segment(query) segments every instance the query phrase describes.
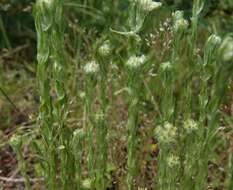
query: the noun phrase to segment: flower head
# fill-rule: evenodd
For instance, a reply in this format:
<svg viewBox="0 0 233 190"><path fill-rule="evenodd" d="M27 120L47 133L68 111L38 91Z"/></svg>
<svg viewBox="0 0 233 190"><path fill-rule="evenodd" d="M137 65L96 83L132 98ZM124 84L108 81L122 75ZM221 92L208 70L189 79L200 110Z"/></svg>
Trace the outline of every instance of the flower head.
<svg viewBox="0 0 233 190"><path fill-rule="evenodd" d="M166 123L162 126L158 126L155 130L155 133L157 137L159 142L162 144L168 144L175 141L175 140L177 133L177 128L170 123L168 122L164 122Z"/></svg>
<svg viewBox="0 0 233 190"><path fill-rule="evenodd" d="M106 41L100 46L98 51L101 56L104 57L108 56L111 52L111 48L110 41Z"/></svg>
<svg viewBox="0 0 233 190"><path fill-rule="evenodd" d="M138 56L134 55L130 57L126 63L127 66L131 69L137 69L141 67L146 61L146 56L144 55Z"/></svg>
<svg viewBox="0 0 233 190"><path fill-rule="evenodd" d="M84 67L84 72L87 74L94 74L98 72L99 70L99 66L96 62L96 61L93 60L93 61L88 62Z"/></svg>
<svg viewBox="0 0 233 190"><path fill-rule="evenodd" d="M183 14L183 12L182 11L178 11L174 12L173 15L172 14L174 22L173 29L175 33L180 32L181 32L185 31L188 27L188 21L184 19Z"/></svg>

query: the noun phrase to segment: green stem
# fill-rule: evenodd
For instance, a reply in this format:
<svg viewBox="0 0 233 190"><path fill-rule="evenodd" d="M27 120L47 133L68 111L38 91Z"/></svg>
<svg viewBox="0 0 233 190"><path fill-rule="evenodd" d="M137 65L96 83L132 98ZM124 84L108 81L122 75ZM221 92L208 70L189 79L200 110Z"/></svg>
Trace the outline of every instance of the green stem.
<svg viewBox="0 0 233 190"><path fill-rule="evenodd" d="M128 158L127 163L128 171L127 178L127 182L128 190L133 190L135 187L135 179L137 172L137 137L138 117L139 110L138 109L139 99L138 95L139 91L138 82L139 82L137 76L132 73L131 74L129 81L129 89L131 89L130 100L128 112L128 120L127 125L128 135L127 146L128 154L127 152Z"/></svg>

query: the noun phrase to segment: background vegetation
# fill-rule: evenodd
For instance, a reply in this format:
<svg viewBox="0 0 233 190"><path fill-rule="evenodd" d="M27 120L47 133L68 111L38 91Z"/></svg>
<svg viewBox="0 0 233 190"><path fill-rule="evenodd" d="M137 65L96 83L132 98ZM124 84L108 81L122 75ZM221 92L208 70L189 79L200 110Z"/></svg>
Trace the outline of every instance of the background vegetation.
<svg viewBox="0 0 233 190"><path fill-rule="evenodd" d="M65 77L55 70L46 70L51 85L50 94L53 100L59 99L60 86L64 84L68 98L61 103L65 106L65 122L69 132L60 131L58 139L59 143L49 149L40 150L42 139L48 138L48 131L40 131L41 119L37 118L41 110L41 91L38 74L37 48L37 39L38 35L35 28L35 1L29 0L1 0L0 5L0 188L5 189L43 189L45 183L41 181L41 176L45 177L46 166L41 165L41 156L47 159L46 154L48 150L55 151L54 155L61 155L57 170L62 173L57 183L62 184L62 189L79 187L93 189L131 189L131 176L136 180L135 184L138 189L154 189L154 176L164 180L166 184L162 187L163 182L157 182L157 188L168 190L179 189L178 183L184 182L181 187L193 187L197 189L202 189L190 181L190 176L199 176L194 182L205 180L204 189L223 190L232 190L232 166L233 134L232 130L233 94L232 67L209 66L203 69L191 67L188 63L193 64L204 61L218 60L217 52L208 53L208 45L207 40L211 34L217 34L223 39L233 31L233 2L229 0L206 0L204 8L199 17L197 46L195 55L189 54L191 27L191 21L193 1L187 0L162 0L162 8L154 11L148 15L139 34L143 42L138 51L133 39L115 33L110 30L127 31L131 29L127 21L130 15L130 2L123 0L104 1L100 0L66 0L64 4L63 31L59 30L62 36L59 41L58 46L63 48L62 52L67 65L61 67L65 72ZM154 130L155 126L166 125L166 121L170 120L168 111L173 104L172 96L180 98L178 103L181 108L172 116L173 125L181 125L181 120L177 119L186 113L203 125L203 129L209 122L213 126L217 125L217 133L208 146L208 150L203 157L204 163L200 164L199 172L195 170L196 164L190 157L199 155L204 145L197 142L206 142L200 137L193 134L194 140L190 137L178 141L169 146L165 146L159 142L161 134L157 136ZM174 20L171 14L177 10L184 10L184 17L189 22L189 26L180 39L178 50L174 48L173 41L174 37L172 32ZM83 171L83 176L76 175L75 182L69 181L66 161L62 161L68 154L63 153L63 140L67 134L75 145L68 145L72 155L77 161L75 166L69 166L77 171ZM148 65L134 76L124 65L129 56L137 53L149 55ZM96 81L83 71L84 65L94 59L108 65L107 77L104 68L100 68L101 75ZM95 143L91 141L93 137L84 137L85 143L80 142L81 137L75 139L73 133L77 129L82 129L95 117L95 129L90 128L89 134L95 133ZM166 168L165 160L173 155L189 160L190 164L183 164L184 167L189 166L191 168ZM105 40L110 40L112 47L111 56L103 59L98 55L98 49ZM135 143L139 145L135 150L131 149L133 155L137 155L137 172L134 172L133 164L127 163L127 157L134 163L134 156L128 157L129 150ZM213 98L212 105L221 98L221 103L206 109L196 102L203 101L209 97ZM163 62L176 62L180 62L174 72L167 70L164 65L164 72L160 69ZM62 125L63 121L58 120L63 113L56 102L55 109L54 126ZM16 134L23 137L23 143L16 146L9 145L9 139ZM129 127L130 118L135 119L138 116L136 135ZM91 158L96 155L91 153L92 149L108 155L107 162L105 158L97 157ZM47 185L51 190L57 174L50 181L46 181ZM95 159L99 166L94 166L89 163L91 159ZM192 98L192 108L186 105L189 100L189 94ZM206 114L203 123L197 119L202 114ZM91 186L92 178L96 178L95 187ZM204 177L198 175L200 171L208 174ZM52 54L50 59L57 61L56 55ZM173 59L171 55L175 52L178 58ZM108 132L100 128L107 125ZM46 43L45 48L55 49ZM206 55L210 55L211 59L204 60ZM129 96L127 89L134 89ZM192 75L193 79L189 80L188 74ZM57 85L56 81L62 81L61 85ZM183 152L188 155L175 155ZM161 174L159 167L166 172ZM134 106L135 99L140 101ZM107 141L108 149L103 146ZM216 81L224 83L216 85ZM223 76L220 81L217 76ZM54 175L48 173L48 178ZM70 187L71 183L78 185ZM183 89L183 85L190 88ZM192 89L191 96L188 90ZM227 88L218 90L223 86ZM53 131L52 136L58 132ZM204 77L209 80L205 82ZM189 147L192 153L188 152ZM169 78L171 74L174 78ZM176 170L180 172L170 172ZM174 80L175 84L170 81Z"/></svg>

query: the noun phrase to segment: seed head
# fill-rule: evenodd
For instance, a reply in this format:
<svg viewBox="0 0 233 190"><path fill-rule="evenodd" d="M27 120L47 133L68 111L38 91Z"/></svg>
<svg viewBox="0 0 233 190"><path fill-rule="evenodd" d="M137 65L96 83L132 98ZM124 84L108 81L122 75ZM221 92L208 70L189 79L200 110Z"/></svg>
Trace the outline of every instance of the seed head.
<svg viewBox="0 0 233 190"><path fill-rule="evenodd" d="M84 67L84 72L87 74L94 74L98 72L99 70L99 66L96 62L96 61L93 60L93 61L88 62Z"/></svg>
<svg viewBox="0 0 233 190"><path fill-rule="evenodd" d="M157 137L159 142L162 144L169 144L175 141L177 130L177 128L170 123L168 122L164 122L166 123L162 126L158 126L155 130L155 133Z"/></svg>
<svg viewBox="0 0 233 190"><path fill-rule="evenodd" d="M134 70L135 69L139 68L144 64L146 60L146 56L144 55L138 56L134 55L130 57L126 63L126 64L129 68Z"/></svg>
<svg viewBox="0 0 233 190"><path fill-rule="evenodd" d="M175 33L180 32L181 32L185 31L188 27L188 21L183 18L183 12L181 11L177 11L173 13L173 18L174 22L173 29Z"/></svg>
<svg viewBox="0 0 233 190"><path fill-rule="evenodd" d="M142 9L147 12L150 12L161 7L162 5L162 3L160 2L155 2L151 0L138 0L138 2Z"/></svg>
<svg viewBox="0 0 233 190"><path fill-rule="evenodd" d="M191 133L197 130L198 129L198 125L197 124L193 119L188 119L184 122L184 126L183 124L185 131L186 129L186 132L190 134Z"/></svg>
<svg viewBox="0 0 233 190"><path fill-rule="evenodd" d="M111 51L111 46L109 41L105 41L102 45L102 47L101 45L98 51L99 53L102 57L106 57L110 55Z"/></svg>

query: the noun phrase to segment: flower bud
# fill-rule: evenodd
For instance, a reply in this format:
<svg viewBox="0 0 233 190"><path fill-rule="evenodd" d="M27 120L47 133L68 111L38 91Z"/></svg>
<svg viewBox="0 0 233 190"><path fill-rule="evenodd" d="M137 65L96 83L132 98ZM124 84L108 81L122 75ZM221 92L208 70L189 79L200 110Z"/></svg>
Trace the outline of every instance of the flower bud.
<svg viewBox="0 0 233 190"><path fill-rule="evenodd" d="M220 45L222 40L221 39L218 35L213 34L213 35L210 36L207 41L207 44L209 44L213 46L215 46Z"/></svg>
<svg viewBox="0 0 233 190"><path fill-rule="evenodd" d="M100 55L100 56L105 57L109 56L111 52L111 48L110 41L105 41L99 49L98 52Z"/></svg>
<svg viewBox="0 0 233 190"><path fill-rule="evenodd" d="M231 36L227 36L223 41L221 45L219 50L223 61L228 62L232 60L233 60L233 37Z"/></svg>
<svg viewBox="0 0 233 190"><path fill-rule="evenodd" d="M160 2L155 2L151 0L138 0L138 2L142 9L147 12L150 12L161 7L162 5L162 3Z"/></svg>

